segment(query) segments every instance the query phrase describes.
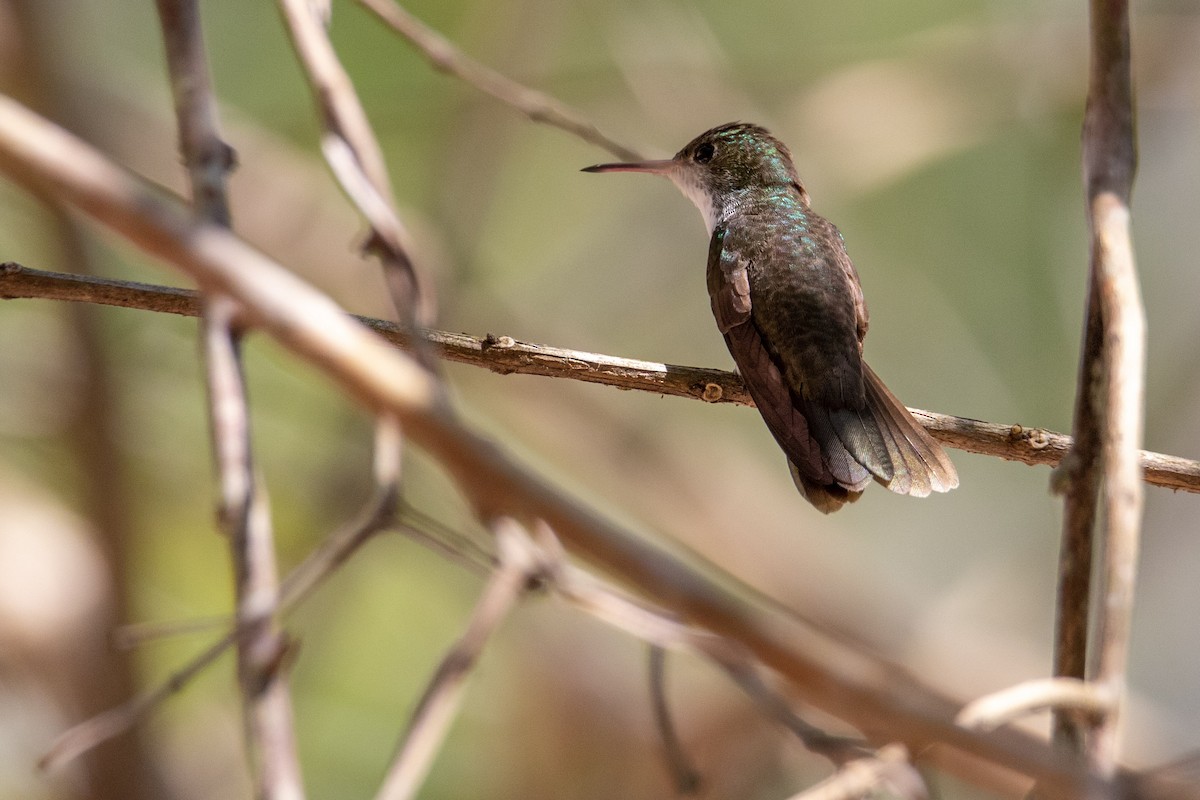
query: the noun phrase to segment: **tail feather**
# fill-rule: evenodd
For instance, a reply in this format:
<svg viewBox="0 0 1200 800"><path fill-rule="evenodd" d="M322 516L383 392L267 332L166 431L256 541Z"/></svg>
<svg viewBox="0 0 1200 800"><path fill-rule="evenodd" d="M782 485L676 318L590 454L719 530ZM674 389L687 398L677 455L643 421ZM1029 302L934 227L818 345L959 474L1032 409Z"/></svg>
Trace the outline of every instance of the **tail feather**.
<svg viewBox="0 0 1200 800"><path fill-rule="evenodd" d="M900 411L883 396L876 391L876 386L868 379L867 384L868 404L880 428L888 439L890 455L895 466L895 478L890 482L882 483L890 490L897 493L920 497L929 496L932 486L924 458L914 448L909 427L907 410Z"/></svg>
<svg viewBox="0 0 1200 800"><path fill-rule="evenodd" d="M874 475L863 461L871 461L863 452L869 452L869 448L860 446L866 437L856 437L850 434L840 435L841 427L847 427L844 421L829 410L814 403L804 403L803 415L808 422L810 432L820 448L822 460L834 482L842 488L852 491L860 491L868 485Z"/></svg>
<svg viewBox="0 0 1200 800"><path fill-rule="evenodd" d="M808 478L796 465L789 461L789 468L795 484L806 500L822 513L829 514L839 510L843 505L857 501L862 494L861 490L855 491L847 489L837 483L827 484Z"/></svg>
<svg viewBox="0 0 1200 800"><path fill-rule="evenodd" d="M807 500L824 513L830 513L857 499L872 479L898 494L925 497L935 491L945 492L958 486L957 470L943 450L864 362L866 401L864 409L830 409L813 402L803 402L803 415L828 472L820 479L815 479L788 461L794 481Z"/></svg>
<svg viewBox="0 0 1200 800"><path fill-rule="evenodd" d="M902 437L899 441L887 421L887 415L882 421L876 413L876 418L887 449L889 461L894 465L899 465L899 468L893 467L893 478L885 484L889 489L899 494L909 494L914 490L913 477L915 465L912 460L905 458L906 448L901 446ZM916 491L921 491L919 485Z"/></svg>
<svg viewBox="0 0 1200 800"><path fill-rule="evenodd" d="M959 481L956 469L944 450L912 416L907 409L887 388L873 370L864 362L864 374L868 405L881 430L887 432L886 440L896 448L888 447L896 473L907 472L908 480L879 481L893 492L921 497L926 496L932 491L945 492L958 486Z"/></svg>
<svg viewBox="0 0 1200 800"><path fill-rule="evenodd" d="M844 408L831 410L827 412L840 442L872 476L879 480L887 481L893 477L893 464L889 457L884 436L877 423L867 409L856 409Z"/></svg>

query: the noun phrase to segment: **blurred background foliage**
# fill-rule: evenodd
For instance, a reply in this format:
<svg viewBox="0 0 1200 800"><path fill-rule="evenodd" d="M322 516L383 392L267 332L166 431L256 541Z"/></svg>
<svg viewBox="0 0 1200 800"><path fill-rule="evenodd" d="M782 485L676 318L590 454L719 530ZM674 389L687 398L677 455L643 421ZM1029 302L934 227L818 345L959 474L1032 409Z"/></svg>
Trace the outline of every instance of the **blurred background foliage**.
<svg viewBox="0 0 1200 800"><path fill-rule="evenodd" d="M816 207L842 227L873 313L866 356L907 404L959 415L1070 431L1086 259L1078 144L1086 74L1086 4L1077 0L867 2L418 0L407 7L478 59L581 109L611 135L664 156L709 126L738 118L764 123L790 144ZM469 418L569 489L642 530L676 538L805 614L845 628L934 684L964 699L1048 672L1061 503L1048 492L1049 471L955 452L963 487L922 503L872 489L856 506L824 519L797 497L778 451L754 411L454 366L447 369L457 403ZM17 300L0 304L0 798L106 797L77 772L39 776L32 764L61 729L130 692L106 640L116 623L186 620L229 612L231 588L225 543L216 535L195 321L141 312ZM335 0L332 36L382 140L399 198L439 286L441 327L670 363L730 366L710 318L701 270L707 246L697 214L665 181L579 174L607 154L519 115L436 71L353 2ZM423 797L661 797L670 792L647 702L642 646L553 601L524 603L488 651ZM302 647L293 682L302 759L312 798L371 795L418 693L479 592L480 579L396 535L373 542L290 620ZM364 231L322 167L312 104L272 3L208 0L202 7L226 132L241 161L232 183L235 229L358 313L389 316L378 268L356 252ZM1132 2L1141 156L1134 225L1150 332L1146 448L1200 457L1200 269L1200 11L1192 2ZM3 86L152 180L183 190L157 19L150 2L0 1L0 80ZM369 496L370 420L315 373L256 336L247 351L258 458L270 491L282 565L294 565ZM1153 764L1200 748L1200 643L1193 620L1200 599L1197 497L1149 488L1125 739L1130 764ZM826 772L707 666L677 658L669 681L684 741L704 770L707 797L784 798ZM140 795L187 798L246 796L236 692L228 658L99 760L155 789ZM7 183L0 183L0 261L162 283L181 281L109 236L55 216ZM472 522L446 480L424 456L409 453L405 493L414 505L463 530ZM133 655L133 681L150 686L204 644L189 635L141 646ZM948 797L967 790L939 779Z"/></svg>

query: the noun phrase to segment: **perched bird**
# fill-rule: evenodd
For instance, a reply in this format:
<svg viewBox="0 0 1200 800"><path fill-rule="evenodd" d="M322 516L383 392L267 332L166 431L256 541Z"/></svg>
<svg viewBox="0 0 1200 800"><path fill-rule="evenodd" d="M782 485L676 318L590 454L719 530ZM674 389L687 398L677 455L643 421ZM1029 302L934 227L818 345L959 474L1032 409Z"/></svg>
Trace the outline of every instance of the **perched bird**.
<svg viewBox="0 0 1200 800"><path fill-rule="evenodd" d="M952 461L862 359L862 347L869 320L857 273L836 226L810 209L809 197L797 175L788 148L761 126L732 122L702 133L669 160L603 164L585 168L585 172L639 171L667 177L697 206L711 235L707 266L707 282L713 314L741 375L766 424L787 457L794 482L807 500L827 514L858 498L872 478L895 493L921 497L955 488L959 480Z"/></svg>

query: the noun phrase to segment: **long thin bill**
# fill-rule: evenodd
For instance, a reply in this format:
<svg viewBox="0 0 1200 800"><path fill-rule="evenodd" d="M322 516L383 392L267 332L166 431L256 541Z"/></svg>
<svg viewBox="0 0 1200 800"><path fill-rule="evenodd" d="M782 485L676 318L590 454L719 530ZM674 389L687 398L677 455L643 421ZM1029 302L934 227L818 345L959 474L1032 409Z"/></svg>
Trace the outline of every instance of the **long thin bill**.
<svg viewBox="0 0 1200 800"><path fill-rule="evenodd" d="M618 172L638 172L665 175L673 169L675 162L671 159L636 162L600 164L584 168L580 171L591 173Z"/></svg>

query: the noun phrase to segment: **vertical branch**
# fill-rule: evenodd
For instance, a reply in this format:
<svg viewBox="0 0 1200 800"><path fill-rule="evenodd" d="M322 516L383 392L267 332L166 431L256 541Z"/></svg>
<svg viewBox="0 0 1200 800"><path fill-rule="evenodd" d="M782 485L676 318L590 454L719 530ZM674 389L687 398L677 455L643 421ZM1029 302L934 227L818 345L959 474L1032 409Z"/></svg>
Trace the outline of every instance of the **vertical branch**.
<svg viewBox="0 0 1200 800"><path fill-rule="evenodd" d="M1091 241L1088 314L1076 407L1076 456L1071 467L1063 556L1073 556L1073 565L1065 558L1059 599L1079 604L1078 586L1087 583L1081 572L1091 559L1081 551L1085 534L1091 539L1087 553L1103 552L1099 588L1090 593L1096 604L1095 646L1086 666L1091 678L1120 698L1124 688L1134 595L1142 503L1141 469L1137 454L1142 439L1144 390L1145 323L1131 241L1129 204L1136 162L1127 0L1091 0L1091 58L1088 97L1083 134L1084 174ZM1084 748L1095 770L1110 777L1116 771L1118 704L1096 719ZM1056 666L1080 669L1083 659L1078 647L1081 630L1086 638L1087 605L1070 607L1061 604ZM1079 747L1082 737L1065 716L1056 718L1056 741ZM1101 505L1102 536L1092 537L1097 496ZM1074 631L1068 643L1064 631Z"/></svg>
<svg viewBox="0 0 1200 800"><path fill-rule="evenodd" d="M1106 411L1102 440L1102 467L1104 478L1101 503L1106 528L1101 599L1096 629L1094 679L1121 698L1125 684L1135 591L1143 497L1139 457L1144 415L1145 322L1130 233L1130 200L1136 161L1130 56L1130 37L1127 0L1092 0L1093 52L1084 151L1092 231L1092 275L1097 287L1104 329L1103 403ZM1100 722L1088 747L1092 764L1105 776L1116 774L1118 709L1112 709Z"/></svg>
<svg viewBox="0 0 1200 800"><path fill-rule="evenodd" d="M201 325L215 466L219 485L219 520L230 541L235 566L238 673L242 693L247 743L257 798L303 798L288 685L281 667L287 643L276 618L279 595L271 522L265 496L254 471L247 397L242 367L236 303L228 297L207 296ZM195 216L224 228L231 225L225 179L233 164L232 151L220 134L196 0L156 0L167 53L183 158L190 175Z"/></svg>
<svg viewBox="0 0 1200 800"><path fill-rule="evenodd" d="M1099 486L1100 418L1096 410L1099 397L1099 355L1102 349L1103 333L1099 303L1093 280L1088 280L1088 299L1074 412L1073 445L1055 475L1055 480L1063 481L1064 493L1063 533L1060 549L1054 648L1054 676L1084 680L1087 676L1087 654L1093 567L1093 542ZM1058 747L1077 753L1083 752L1084 720L1078 713L1066 708L1055 708L1053 740Z"/></svg>

